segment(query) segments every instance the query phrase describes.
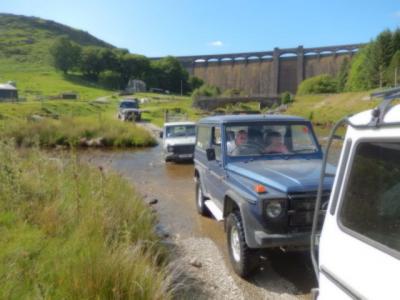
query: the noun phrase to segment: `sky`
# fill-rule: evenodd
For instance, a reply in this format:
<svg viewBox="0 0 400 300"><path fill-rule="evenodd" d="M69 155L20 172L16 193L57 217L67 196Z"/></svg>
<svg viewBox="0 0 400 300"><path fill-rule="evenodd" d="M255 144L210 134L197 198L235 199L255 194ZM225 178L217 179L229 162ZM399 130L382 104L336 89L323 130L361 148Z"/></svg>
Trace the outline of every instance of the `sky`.
<svg viewBox="0 0 400 300"><path fill-rule="evenodd" d="M290 48L299 46L312 47L368 42L384 29L394 29L400 26L400 1L388 0L275 0L140 0L115 0L111 1L97 0L0 0L0 12L39 17L56 21L85 31L119 48L125 48L132 52L152 57L170 55L188 55L264 51L271 50L275 47Z"/></svg>

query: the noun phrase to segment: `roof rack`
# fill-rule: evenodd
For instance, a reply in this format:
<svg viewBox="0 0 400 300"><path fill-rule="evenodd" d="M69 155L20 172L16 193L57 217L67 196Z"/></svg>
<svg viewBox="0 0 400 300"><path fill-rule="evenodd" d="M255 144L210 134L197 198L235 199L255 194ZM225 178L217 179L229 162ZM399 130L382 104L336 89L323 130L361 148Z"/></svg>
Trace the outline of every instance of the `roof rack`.
<svg viewBox="0 0 400 300"><path fill-rule="evenodd" d="M391 102L396 99L400 99L400 87L396 87L396 88L387 89L382 91L375 92L371 94L371 98L383 98L383 100L381 104L373 110L372 115L373 117L371 121L368 125L374 127L380 126L384 123L383 121L386 114L390 109L391 107Z"/></svg>

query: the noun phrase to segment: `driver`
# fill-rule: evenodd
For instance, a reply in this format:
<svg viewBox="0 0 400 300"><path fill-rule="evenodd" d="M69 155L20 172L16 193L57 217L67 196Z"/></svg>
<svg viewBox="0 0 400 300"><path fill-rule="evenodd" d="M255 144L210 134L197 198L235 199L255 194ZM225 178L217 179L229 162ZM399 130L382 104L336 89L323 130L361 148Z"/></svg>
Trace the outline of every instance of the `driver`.
<svg viewBox="0 0 400 300"><path fill-rule="evenodd" d="M239 130L236 135L234 141L228 141L227 143L227 147L228 153L234 155L238 155L237 151L239 146L247 143L248 139L247 131L243 130Z"/></svg>
<svg viewBox="0 0 400 300"><path fill-rule="evenodd" d="M289 152L285 144L283 143L281 134L279 132L275 131L268 133L267 140L269 142L269 146L266 147L264 151L266 152L264 153L283 153L285 154Z"/></svg>

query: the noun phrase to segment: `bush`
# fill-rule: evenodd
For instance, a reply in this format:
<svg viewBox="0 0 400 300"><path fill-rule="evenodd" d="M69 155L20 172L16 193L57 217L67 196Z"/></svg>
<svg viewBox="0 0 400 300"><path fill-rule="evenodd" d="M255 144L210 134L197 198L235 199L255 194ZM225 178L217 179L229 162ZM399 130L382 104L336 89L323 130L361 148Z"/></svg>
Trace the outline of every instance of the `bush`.
<svg viewBox="0 0 400 300"><path fill-rule="evenodd" d="M239 89L229 89L225 90L222 94L222 96L231 97L235 97L246 96L246 94L243 90Z"/></svg>
<svg viewBox="0 0 400 300"><path fill-rule="evenodd" d="M337 82L332 76L325 74L317 76L313 77L312 77L305 80L299 85L297 93L299 95L312 94L333 93L337 92Z"/></svg>
<svg viewBox="0 0 400 300"><path fill-rule="evenodd" d="M192 99L195 99L199 97L215 97L221 95L221 92L219 88L215 86L209 85L204 85L199 88L194 90L192 94Z"/></svg>
<svg viewBox="0 0 400 300"><path fill-rule="evenodd" d="M60 159L50 158L35 149L21 153L8 143L0 142L0 149L0 241L0 299L169 299L171 291L165 266L165 253L154 231L155 217L129 184L118 176L79 163L76 157L68 155Z"/></svg>
<svg viewBox="0 0 400 300"><path fill-rule="evenodd" d="M289 92L285 92L283 93L282 93L280 97L281 103L281 104L285 104L284 105L292 103L294 100L293 95Z"/></svg>
<svg viewBox="0 0 400 300"><path fill-rule="evenodd" d="M201 87L204 83L204 82L201 78L194 76L190 76L189 81L188 79L188 84L191 91L192 91L196 89Z"/></svg>

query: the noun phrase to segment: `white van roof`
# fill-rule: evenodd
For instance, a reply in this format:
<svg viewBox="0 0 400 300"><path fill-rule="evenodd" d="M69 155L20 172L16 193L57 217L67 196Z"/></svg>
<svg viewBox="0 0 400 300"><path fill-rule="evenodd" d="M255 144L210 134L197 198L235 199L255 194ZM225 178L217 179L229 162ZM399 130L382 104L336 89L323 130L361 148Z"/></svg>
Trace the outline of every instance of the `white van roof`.
<svg viewBox="0 0 400 300"><path fill-rule="evenodd" d="M193 125L197 124L195 122L183 121L181 122L172 122L164 123L164 126L180 126L189 125Z"/></svg>
<svg viewBox="0 0 400 300"><path fill-rule="evenodd" d="M373 110L372 109L370 110L364 111L355 115L350 118L351 123L355 124L356 125L365 125L369 124L372 120L372 114ZM390 108L386 114L385 115L383 120L385 124L396 123L400 123L400 104L399 104Z"/></svg>

